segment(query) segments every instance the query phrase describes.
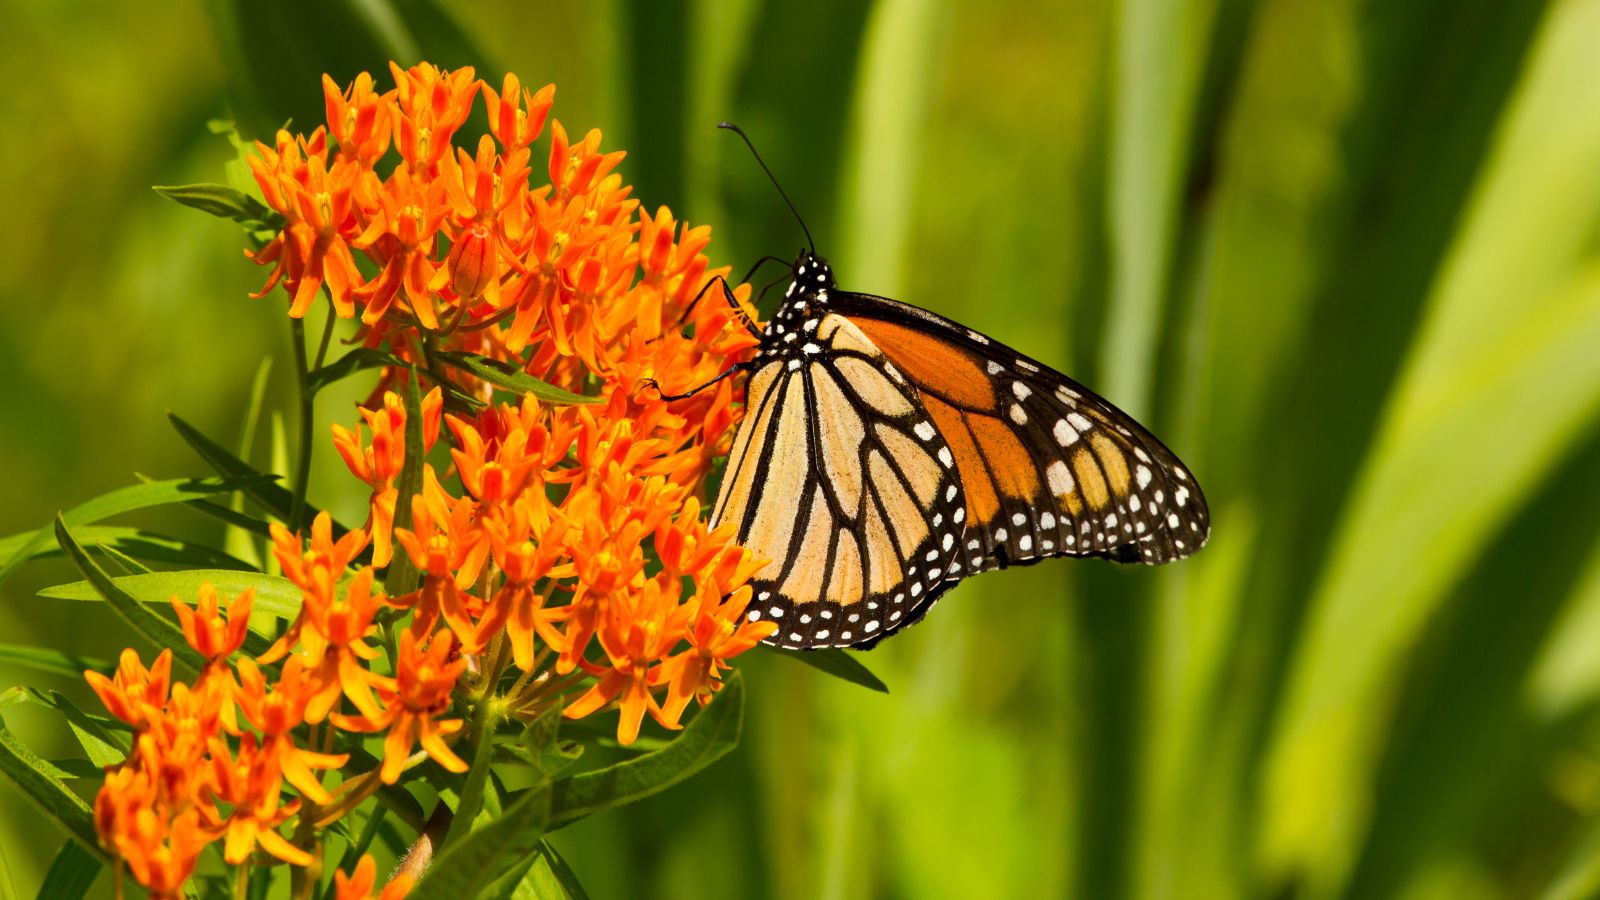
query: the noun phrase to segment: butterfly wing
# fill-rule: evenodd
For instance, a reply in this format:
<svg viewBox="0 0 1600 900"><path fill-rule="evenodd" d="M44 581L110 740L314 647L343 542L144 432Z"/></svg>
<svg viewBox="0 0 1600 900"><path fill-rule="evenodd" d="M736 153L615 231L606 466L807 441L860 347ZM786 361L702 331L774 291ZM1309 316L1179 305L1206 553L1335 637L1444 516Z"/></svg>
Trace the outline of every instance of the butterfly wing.
<svg viewBox="0 0 1600 900"><path fill-rule="evenodd" d="M955 456L966 502L968 531L964 539L968 570L1005 566L1055 556L1101 556L1124 562L1162 563L1187 556L1203 545L1209 534L1209 511L1198 485L1176 456L1134 419L1068 377L952 321L904 303L871 295L835 292L832 308L848 317L916 388L921 402Z"/></svg>
<svg viewBox="0 0 1600 900"><path fill-rule="evenodd" d="M919 618L968 566L962 548L967 505L956 473L954 452L922 407L916 387L846 317L829 314L799 334L792 353L772 356L752 374L747 391L747 413L738 431L712 515L712 525L735 523L739 542L768 563L754 579L750 618L778 620L781 628L768 641L787 647L868 646Z"/></svg>

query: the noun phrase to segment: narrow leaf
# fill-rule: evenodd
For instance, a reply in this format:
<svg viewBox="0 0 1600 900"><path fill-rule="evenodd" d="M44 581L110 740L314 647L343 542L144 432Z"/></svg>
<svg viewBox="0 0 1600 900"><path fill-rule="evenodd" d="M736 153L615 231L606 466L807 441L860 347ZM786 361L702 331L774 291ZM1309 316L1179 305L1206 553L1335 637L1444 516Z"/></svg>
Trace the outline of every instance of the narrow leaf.
<svg viewBox="0 0 1600 900"><path fill-rule="evenodd" d="M42 900L77 900L86 896L99 875L104 862L92 854L77 842L69 839L61 847L46 874L37 896Z"/></svg>
<svg viewBox="0 0 1600 900"><path fill-rule="evenodd" d="M125 760L132 746L132 736L120 721L91 715L77 706L60 693L51 691L46 696L53 706L62 713L89 762L99 768L119 764Z"/></svg>
<svg viewBox="0 0 1600 900"><path fill-rule="evenodd" d="M225 599L231 599L250 587L256 591L252 611L269 614L285 619L292 619L298 614L301 603L301 590L287 578L258 573L219 569L200 569L124 576L110 579L113 586L136 602L148 604L165 604L175 595L191 604L204 584L212 584ZM98 586L91 580L47 587L38 595L54 599L93 601L103 599Z"/></svg>
<svg viewBox="0 0 1600 900"><path fill-rule="evenodd" d="M230 492L271 480L268 476L253 472L241 472L230 478L178 479L151 482L119 488L79 504L63 514L67 524L74 526L90 524L117 515L149 507L189 501L209 495ZM36 556L50 546L53 530L50 525L41 528L0 538L0 582L4 580L21 563Z"/></svg>
<svg viewBox="0 0 1600 900"><path fill-rule="evenodd" d="M157 615L124 591L93 561L73 537L64 520L59 515L56 522L57 541L69 558L99 594L129 626L159 648L172 648L174 656L174 666L185 675L194 675L204 662L186 643L181 631L175 624Z"/></svg>
<svg viewBox="0 0 1600 900"><path fill-rule="evenodd" d="M313 395L328 386L362 370L385 366L408 366L405 361L389 353L370 348L359 348L349 352L339 359L308 373L306 381L306 390Z"/></svg>
<svg viewBox="0 0 1600 900"><path fill-rule="evenodd" d="M672 742L662 749L609 767L563 779L554 785L550 827L558 828L596 812L634 802L659 792L684 780L710 765L737 745L742 726L743 706L742 678L734 672L723 689Z"/></svg>
<svg viewBox="0 0 1600 900"><path fill-rule="evenodd" d="M87 804L66 786L53 766L40 758L19 741L9 728L0 723L0 774L10 781L37 809L86 849L105 862L107 858L99 846L91 811Z"/></svg>
<svg viewBox="0 0 1600 900"><path fill-rule="evenodd" d="M433 353L432 358L473 375L488 383L519 395L530 394L541 401L561 405L600 403L600 398L576 394L554 386L531 376L510 364L476 354L460 352Z"/></svg>
<svg viewBox="0 0 1600 900"><path fill-rule="evenodd" d="M573 900L588 900L588 896L569 866L548 840L541 842L532 867L524 877L517 889L512 895L513 900L531 900L535 898L569 898Z"/></svg>
<svg viewBox="0 0 1600 900"><path fill-rule="evenodd" d="M262 357L256 371L241 426L236 451L238 458L248 461L251 457L271 372L272 356ZM233 522L225 529L223 548L235 557L248 562L256 569L262 569L260 552L249 527ZM228 498L227 509L234 513L243 515L244 495L236 493Z"/></svg>
<svg viewBox="0 0 1600 900"><path fill-rule="evenodd" d="M848 682L885 694L890 693L887 685L868 669L853 655L841 648L828 648L815 650L793 651L762 645L769 648L769 652L807 665Z"/></svg>
<svg viewBox="0 0 1600 900"><path fill-rule="evenodd" d="M515 866L537 847L549 821L551 809L551 791L548 783L528 790L496 820L472 833L459 843L447 847L409 895L414 900L445 899L479 896L483 889Z"/></svg>
<svg viewBox="0 0 1600 900"><path fill-rule="evenodd" d="M0 644L0 662L50 674L78 678L86 671L109 672L115 668L115 664L102 660L74 655L51 649L9 644Z"/></svg>
<svg viewBox="0 0 1600 900"><path fill-rule="evenodd" d="M264 227L281 227L283 223L282 217L254 198L234 188L225 185L203 183L175 186L153 186L156 192L182 205L222 218L237 222L252 230Z"/></svg>
<svg viewBox="0 0 1600 900"><path fill-rule="evenodd" d="M276 477L263 474L175 414L169 413L169 419L182 438L210 465L220 473L235 478L253 476L264 480L247 482L241 485L244 492L275 517L287 522L293 498L289 490L276 483ZM336 521L332 524L335 541L350 530ZM308 521L319 514L320 510L308 504L305 509L305 516Z"/></svg>

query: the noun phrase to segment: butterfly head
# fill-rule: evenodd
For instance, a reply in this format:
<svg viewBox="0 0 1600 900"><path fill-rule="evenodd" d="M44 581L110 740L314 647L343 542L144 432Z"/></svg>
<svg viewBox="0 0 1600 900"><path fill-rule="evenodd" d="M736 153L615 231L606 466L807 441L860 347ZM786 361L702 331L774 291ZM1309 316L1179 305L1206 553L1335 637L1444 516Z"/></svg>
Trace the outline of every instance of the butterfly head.
<svg viewBox="0 0 1600 900"><path fill-rule="evenodd" d="M826 260L810 251L802 249L798 255L793 267L793 282L787 295L822 293L836 286L832 270Z"/></svg>

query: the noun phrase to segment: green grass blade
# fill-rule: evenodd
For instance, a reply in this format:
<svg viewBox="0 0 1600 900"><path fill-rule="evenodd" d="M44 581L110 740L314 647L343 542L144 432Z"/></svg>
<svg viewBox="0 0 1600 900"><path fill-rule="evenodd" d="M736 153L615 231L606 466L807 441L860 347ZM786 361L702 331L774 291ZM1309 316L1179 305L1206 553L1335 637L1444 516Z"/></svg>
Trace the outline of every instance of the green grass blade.
<svg viewBox="0 0 1600 900"><path fill-rule="evenodd" d="M1600 267L1583 259L1600 204L1600 123L1570 112L1600 102L1600 63L1589 50L1600 37L1600 15L1588 8L1567 7L1547 25L1428 310L1425 326L1390 402L1316 595L1266 760L1263 843L1267 870L1284 877L1301 872L1322 891L1334 891L1344 878L1365 825L1375 752L1392 708L1392 683L1417 635L1469 561L1510 509L1571 445L1579 430L1600 408ZM1515 416L1516 440L1506 440L1506 415Z"/></svg>

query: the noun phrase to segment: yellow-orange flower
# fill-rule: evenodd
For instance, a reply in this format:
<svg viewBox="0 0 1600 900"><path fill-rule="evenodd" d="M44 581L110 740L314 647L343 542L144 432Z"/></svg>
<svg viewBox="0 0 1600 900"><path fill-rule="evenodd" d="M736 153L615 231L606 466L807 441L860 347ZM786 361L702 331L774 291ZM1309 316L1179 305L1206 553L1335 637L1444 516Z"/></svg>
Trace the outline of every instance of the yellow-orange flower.
<svg viewBox="0 0 1600 900"><path fill-rule="evenodd" d="M398 494L395 484L405 465L405 427L407 415L404 403L397 393L384 392L382 409L371 410L363 407L358 410L373 434L370 446L363 445L360 424L353 432L336 423L331 425L335 447L352 473L371 487L370 512L366 529L373 541L373 565L381 568L389 564L392 557L391 537ZM423 451L431 449L438 436L442 411L442 391L437 386L421 398Z"/></svg>
<svg viewBox="0 0 1600 900"><path fill-rule="evenodd" d="M718 602L720 590L713 580L708 590L701 593L693 624L687 635L691 647L667 660L658 671L656 683L669 685L663 712L667 718L677 722L691 699L698 699L703 705L721 685L720 673L727 668L727 660L750 649L776 631L778 623L768 620L749 622L743 617L753 594L747 584Z"/></svg>
<svg viewBox="0 0 1600 900"><path fill-rule="evenodd" d="M247 634L249 618L254 598L254 588L247 588L228 603L226 619L220 615L218 593L212 584L206 583L200 586L196 608L191 608L174 594L170 601L178 618L187 643L209 662L225 660L241 647Z"/></svg>
<svg viewBox="0 0 1600 900"><path fill-rule="evenodd" d="M142 728L149 724L152 711L158 712L166 703L170 682L172 655L171 650L162 650L149 669L145 669L135 649L127 648L121 653L118 669L110 680L99 673L91 671L85 672L86 680L112 715L137 729Z"/></svg>
<svg viewBox="0 0 1600 900"><path fill-rule="evenodd" d="M339 768L348 757L344 754L325 754L297 747L292 732L307 719L306 712L315 695L299 657L293 655L284 663L278 683L269 691L264 675L249 658L239 660L240 707L251 724L262 732L263 751L273 756L283 777L313 803L326 804L332 799L313 770Z"/></svg>
<svg viewBox="0 0 1600 900"><path fill-rule="evenodd" d="M648 711L659 723L668 728L678 728L676 720L668 716L649 689L656 675L655 666L682 637L684 608L678 605L678 585L657 578L646 580L639 590L616 595L606 605L600 619L598 637L610 663L609 667L599 667L599 681L566 708L565 715L571 718L583 717L614 700L619 708L618 741L625 744L631 743L637 738L644 714Z"/></svg>
<svg viewBox="0 0 1600 900"><path fill-rule="evenodd" d="M299 800L282 803L280 753L261 746L254 735L247 733L242 737L238 755L235 759L224 742L214 739L211 744L211 791L216 798L230 805L231 813L223 820L211 806L203 809L211 813L210 827L224 838L224 858L231 864L243 863L257 846L281 860L296 865L308 865L313 859L311 854L289 843L275 829L299 810Z"/></svg>
<svg viewBox="0 0 1600 900"><path fill-rule="evenodd" d="M395 534L412 561L423 574L423 585L416 591L389 601L394 605L413 610L412 633L422 637L428 635L441 615L462 642L474 642L476 630L473 621L480 603L466 591L476 581L490 550L488 539L475 519L476 505L468 498L452 498L441 486L431 466L425 466L423 490L413 501L413 529L396 529Z"/></svg>
<svg viewBox="0 0 1600 900"><path fill-rule="evenodd" d="M419 742L428 755L450 772L463 772L469 766L453 752L442 738L461 730L461 719L441 720L437 718L449 709L453 689L466 664L456 653L455 640L449 631L436 633L424 650L413 632L405 631L400 639L395 686L392 690L379 689L384 708L380 715L358 717L335 714L332 719L339 727L354 731L374 732L386 730L385 751L380 777L384 783L393 784L403 769L413 747Z"/></svg>

